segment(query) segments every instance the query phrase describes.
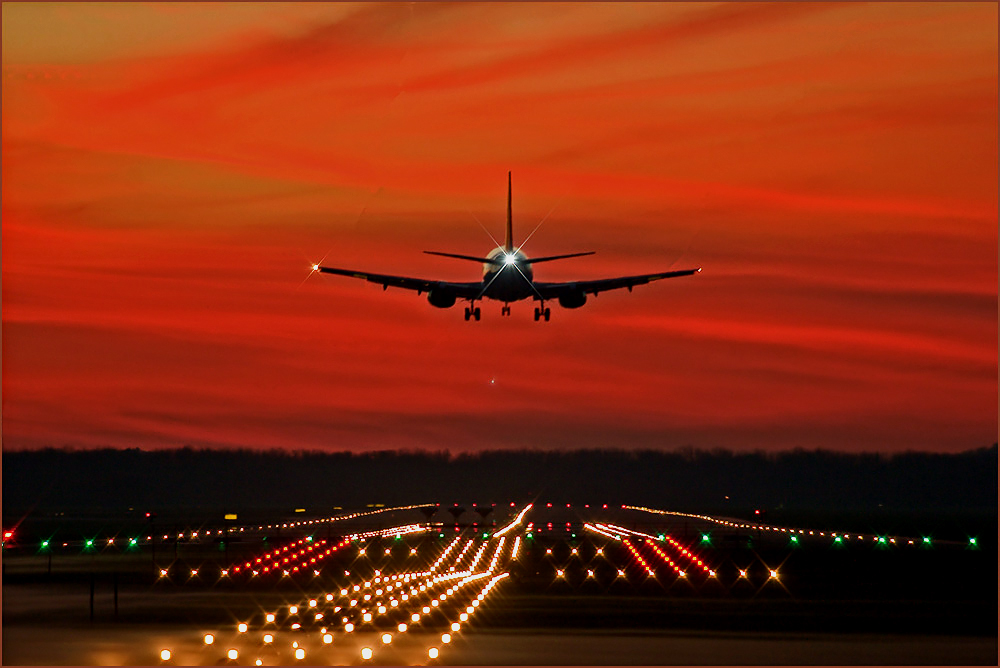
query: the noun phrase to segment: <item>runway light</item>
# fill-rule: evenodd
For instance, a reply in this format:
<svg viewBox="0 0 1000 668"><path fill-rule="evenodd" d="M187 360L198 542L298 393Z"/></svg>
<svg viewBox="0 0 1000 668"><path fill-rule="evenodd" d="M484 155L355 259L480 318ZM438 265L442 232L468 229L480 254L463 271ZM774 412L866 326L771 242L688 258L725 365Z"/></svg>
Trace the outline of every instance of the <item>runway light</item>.
<svg viewBox="0 0 1000 668"><path fill-rule="evenodd" d="M297 660L301 660L305 658L305 653L304 649L300 648L299 648L295 650L295 657Z"/></svg>
<svg viewBox="0 0 1000 668"><path fill-rule="evenodd" d="M373 650L368 647L364 647L361 651L361 655L362 659L367 661L371 659L373 655Z"/></svg>
<svg viewBox="0 0 1000 668"><path fill-rule="evenodd" d="M298 610L298 606L293 605L289 607L289 614L297 614Z"/></svg>
<svg viewBox="0 0 1000 668"><path fill-rule="evenodd" d="M441 640L443 644L447 644L451 642L451 635L447 633L441 635Z"/></svg>
<svg viewBox="0 0 1000 668"><path fill-rule="evenodd" d="M160 653L160 659L163 661L169 661L171 657L171 651L168 649L163 649Z"/></svg>
<svg viewBox="0 0 1000 668"><path fill-rule="evenodd" d="M323 635L323 643L326 644L331 644L333 641L333 635L328 633Z"/></svg>
<svg viewBox="0 0 1000 668"><path fill-rule="evenodd" d="M437 647L432 647L428 649L428 657L431 659L437 659L439 655L439 651Z"/></svg>
<svg viewBox="0 0 1000 668"><path fill-rule="evenodd" d="M778 578L778 572L775 570L770 570L770 577L776 579Z"/></svg>
<svg viewBox="0 0 1000 668"><path fill-rule="evenodd" d="M381 636L381 640L383 644L390 644L392 641L392 635L389 633L383 633Z"/></svg>
<svg viewBox="0 0 1000 668"><path fill-rule="evenodd" d="M213 634L209 633L204 636L204 644L209 645L213 644L215 639Z"/></svg>
<svg viewBox="0 0 1000 668"><path fill-rule="evenodd" d="M227 653L227 656L229 660L233 660L234 661L238 659L239 654L237 650L235 649L229 649Z"/></svg>
<svg viewBox="0 0 1000 668"><path fill-rule="evenodd" d="M925 544L931 544L931 539L928 537L923 537L921 541Z"/></svg>
<svg viewBox="0 0 1000 668"><path fill-rule="evenodd" d="M404 633L406 632L408 627L405 623L400 623L397 628L397 629L399 633Z"/></svg>
<svg viewBox="0 0 1000 668"><path fill-rule="evenodd" d="M262 660L258 658L255 662L255 666L262 666L263 664Z"/></svg>
<svg viewBox="0 0 1000 668"><path fill-rule="evenodd" d="M970 536L969 541L970 546L977 546L977 538L975 537L971 537Z"/></svg>
<svg viewBox="0 0 1000 668"><path fill-rule="evenodd" d="M275 614L273 613L267 613L265 616L266 622L271 623L275 622Z"/></svg>
<svg viewBox="0 0 1000 668"><path fill-rule="evenodd" d="M457 632L460 630L461 626L458 622L455 622L451 624L451 628L452 632Z"/></svg>
<svg viewBox="0 0 1000 668"><path fill-rule="evenodd" d="M353 632L355 626L351 623L347 623L344 628L345 632L349 633Z"/></svg>
<svg viewBox="0 0 1000 668"><path fill-rule="evenodd" d="M168 572L166 569L161 569L160 572L160 576L163 577L167 576Z"/></svg>
<svg viewBox="0 0 1000 668"><path fill-rule="evenodd" d="M248 625L245 623L239 623L237 629L239 633L244 633L248 630Z"/></svg>
<svg viewBox="0 0 1000 668"><path fill-rule="evenodd" d="M263 637L263 642L267 644L267 643L271 643L273 640L273 635L269 634L265 634Z"/></svg>
<svg viewBox="0 0 1000 668"><path fill-rule="evenodd" d="M364 622L371 622L372 618L372 613L368 612L367 612L363 614L362 618Z"/></svg>

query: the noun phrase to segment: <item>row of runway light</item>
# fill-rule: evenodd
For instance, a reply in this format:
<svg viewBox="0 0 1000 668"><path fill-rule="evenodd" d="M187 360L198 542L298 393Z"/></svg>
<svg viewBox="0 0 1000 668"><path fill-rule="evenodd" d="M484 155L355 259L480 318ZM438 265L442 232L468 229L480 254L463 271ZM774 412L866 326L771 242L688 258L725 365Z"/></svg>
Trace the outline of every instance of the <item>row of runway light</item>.
<svg viewBox="0 0 1000 668"><path fill-rule="evenodd" d="M790 543L797 544L800 536L831 538L833 544L839 545L847 541L865 542L885 547L898 545L930 547L934 544L943 544L950 541L936 541L927 536L917 538L846 532L784 527L773 525L736 521L704 515L631 506L622 506L625 509L663 515L668 515L696 519L732 528L765 531L790 535ZM976 537L969 537L968 546L975 548L978 542Z"/></svg>
<svg viewBox="0 0 1000 668"><path fill-rule="evenodd" d="M601 523L585 523L584 527L588 530L620 542L626 547L637 562L650 576L655 577L655 571L625 536L635 536L647 539L646 544L660 560L673 570L678 578L687 578L687 570L681 567L654 542L658 540L665 542L675 550L679 556L688 562L687 568L697 568L710 578L716 577L716 572L707 566L702 559L682 544L669 535L655 537L645 533L611 524ZM619 570L619 576L624 574Z"/></svg>
<svg viewBox="0 0 1000 668"><path fill-rule="evenodd" d="M240 533L283 528L297 528L320 524L326 524L379 514L387 512L402 511L430 507L436 504L417 504L413 505L382 508L370 511L362 511L309 520L293 522L255 525L234 526L223 529L203 529L185 532L157 534L163 541L176 540L198 540L205 538L223 536L227 533ZM62 547L81 546L89 550L101 545L108 547L123 545L127 548L134 548L142 544L151 542L154 537L151 533L144 536L133 536L123 539L117 536L105 538L86 538L81 540L65 541L58 544ZM44 539L37 544L38 550L46 550L52 547L52 539ZM4 545L14 536L14 531L4 531Z"/></svg>
<svg viewBox="0 0 1000 668"><path fill-rule="evenodd" d="M429 570L384 575L376 569L374 578L343 587L338 593L330 592L297 605L288 606L285 621L290 631L301 631L304 622L324 625L319 630L322 646L334 644L334 630L327 620L340 621L343 635L376 627L377 619L409 614L395 625L396 634L403 634L425 617L436 612L444 613L443 606L449 599L459 599L467 586L488 578L487 582L455 618L445 620L447 631L440 636L440 643L426 648L426 661L434 661L468 620L477 612L495 586L509 575L505 572L498 572L507 538L485 541L476 553L469 558L469 565L462 566L476 539L467 539L463 548L449 563L448 556L461 541L461 536L452 541L442 552ZM280 627L277 612L264 614L263 632L257 649L279 645L276 634ZM307 642L297 640L290 644L295 662L305 661ZM489 564L484 571L474 571L491 543L495 544ZM360 658L367 663L375 657L375 648L366 645L360 649ZM240 657L240 650L234 646L226 650L225 659L235 663ZM378 636L382 646L391 645L394 634L384 630ZM402 526L371 533L381 535L401 535ZM242 622L237 625L237 635L250 633L250 623ZM216 643L216 634L208 633L202 638L206 647ZM168 648L161 651L161 661L169 661L174 657ZM517 536L509 559L515 559L521 539ZM255 665L263 665L263 658L255 658ZM448 562L447 570L434 574Z"/></svg>
<svg viewBox="0 0 1000 668"><path fill-rule="evenodd" d="M230 577L230 570L235 575L242 575L251 577L266 576L280 572L283 577L296 575L300 572L311 568L314 576L320 575L319 566L321 562L352 542L369 538L391 536L396 537L426 531L426 527L416 524L411 524L352 535L324 550L320 549L328 542L322 539L314 542L311 536L299 540L238 565L220 570L220 578ZM170 576L170 568L160 568L159 574L162 579ZM199 569L191 569L190 578L199 577ZM359 556L365 556L365 547L359 549Z"/></svg>

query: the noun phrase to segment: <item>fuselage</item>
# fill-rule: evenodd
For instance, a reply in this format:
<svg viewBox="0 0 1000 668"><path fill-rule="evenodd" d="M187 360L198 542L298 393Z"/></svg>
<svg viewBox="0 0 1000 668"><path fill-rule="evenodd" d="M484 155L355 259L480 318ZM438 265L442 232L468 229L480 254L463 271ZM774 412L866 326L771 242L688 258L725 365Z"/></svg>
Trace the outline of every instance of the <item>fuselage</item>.
<svg viewBox="0 0 1000 668"><path fill-rule="evenodd" d="M483 296L505 302L519 301L530 297L535 293L531 283L533 279L533 271L527 257L518 250L507 251L498 247L488 253L487 258L491 260L500 260L503 264L484 263L484 270L483 281L484 289Z"/></svg>

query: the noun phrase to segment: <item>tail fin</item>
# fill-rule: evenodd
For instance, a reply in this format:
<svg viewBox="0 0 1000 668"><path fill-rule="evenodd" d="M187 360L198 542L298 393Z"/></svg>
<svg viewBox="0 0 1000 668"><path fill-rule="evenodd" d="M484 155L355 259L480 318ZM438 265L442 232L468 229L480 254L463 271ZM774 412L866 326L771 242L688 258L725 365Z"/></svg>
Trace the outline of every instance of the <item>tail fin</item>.
<svg viewBox="0 0 1000 668"><path fill-rule="evenodd" d="M509 170L508 175L508 187L507 210L506 235L505 234L504 251L509 254L513 252L512 225L511 191L511 173Z"/></svg>

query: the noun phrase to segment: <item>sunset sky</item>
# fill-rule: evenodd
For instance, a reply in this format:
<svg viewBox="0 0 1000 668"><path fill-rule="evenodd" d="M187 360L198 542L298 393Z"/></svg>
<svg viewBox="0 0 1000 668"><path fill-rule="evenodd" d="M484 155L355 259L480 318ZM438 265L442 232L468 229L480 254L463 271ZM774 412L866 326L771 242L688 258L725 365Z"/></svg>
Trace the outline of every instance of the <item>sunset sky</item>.
<svg viewBox="0 0 1000 668"><path fill-rule="evenodd" d="M196 446L342 450L620 447L957 451L991 445L997 438L998 8L996 3L450 4L73 3L3 3L2 262L3 448ZM482 267L420 252L486 253L503 231L507 170L513 171L513 213L516 242L549 216L523 249L530 256L593 250L597 255L536 266L537 280L573 280L701 267L702 274L601 295L577 311L552 306L552 322L535 323L530 302L516 303L504 318L497 302L482 303L482 322L465 323L461 306L436 310L422 296L346 278L308 274L311 263L427 278L478 281Z"/></svg>

